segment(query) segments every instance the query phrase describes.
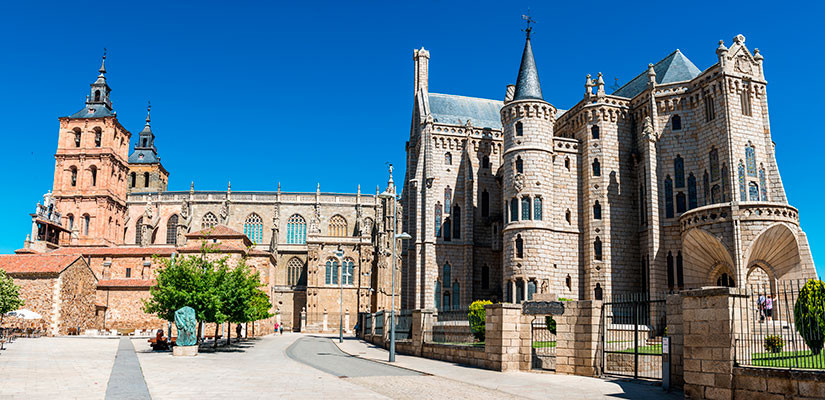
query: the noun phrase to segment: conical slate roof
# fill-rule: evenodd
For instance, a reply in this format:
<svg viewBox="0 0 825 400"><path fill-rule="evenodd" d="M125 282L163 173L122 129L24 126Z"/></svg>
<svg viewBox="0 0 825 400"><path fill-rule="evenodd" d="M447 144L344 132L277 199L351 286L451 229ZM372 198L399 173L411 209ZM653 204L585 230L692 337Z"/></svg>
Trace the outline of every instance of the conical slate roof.
<svg viewBox="0 0 825 400"><path fill-rule="evenodd" d="M677 50L655 64L653 68L656 74L656 80L657 84L664 84L683 81L689 81L697 76L702 72L694 64L677 49ZM614 92L613 95L630 98L634 97L643 91L647 87L648 81L646 70Z"/></svg>
<svg viewBox="0 0 825 400"><path fill-rule="evenodd" d="M528 35L524 49L515 89L513 100L517 100L534 99L543 100L537 69L533 54L530 40Z"/></svg>

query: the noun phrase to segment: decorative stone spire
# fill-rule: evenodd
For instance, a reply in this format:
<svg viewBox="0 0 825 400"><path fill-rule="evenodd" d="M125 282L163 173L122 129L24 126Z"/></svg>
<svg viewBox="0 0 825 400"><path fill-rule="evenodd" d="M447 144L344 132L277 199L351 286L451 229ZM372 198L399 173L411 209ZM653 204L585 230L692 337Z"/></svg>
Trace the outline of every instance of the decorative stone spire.
<svg viewBox="0 0 825 400"><path fill-rule="evenodd" d="M585 86L586 90L585 94L585 98L590 98L592 95L592 89L593 85L591 77L591 74L587 74L586 77L586 81Z"/></svg>
<svg viewBox="0 0 825 400"><path fill-rule="evenodd" d="M655 86L656 82L656 73L654 69L654 66L651 62L648 66L647 77L648 75L649 85L651 86Z"/></svg>
<svg viewBox="0 0 825 400"><path fill-rule="evenodd" d="M515 94L513 100L521 100L530 99L543 100L538 73L533 54L530 38L530 32L532 28L527 27L527 36L516 84Z"/></svg>
<svg viewBox="0 0 825 400"><path fill-rule="evenodd" d="M605 83L603 79L603 76L601 72L598 73L597 84L597 96L601 97L605 96L605 91L604 87Z"/></svg>

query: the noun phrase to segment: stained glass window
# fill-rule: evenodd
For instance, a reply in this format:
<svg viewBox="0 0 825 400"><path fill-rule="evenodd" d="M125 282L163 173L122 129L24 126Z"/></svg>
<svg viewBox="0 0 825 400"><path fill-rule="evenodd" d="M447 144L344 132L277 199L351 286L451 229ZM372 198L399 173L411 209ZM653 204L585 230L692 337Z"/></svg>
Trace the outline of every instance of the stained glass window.
<svg viewBox="0 0 825 400"><path fill-rule="evenodd" d="M710 174L711 181L716 182L720 177L718 153L717 149L712 149L709 154Z"/></svg>
<svg viewBox="0 0 825 400"><path fill-rule="evenodd" d="M216 226L218 223L218 221L216 217L213 213L209 212L205 214L202 220L202 229L212 228Z"/></svg>
<svg viewBox="0 0 825 400"><path fill-rule="evenodd" d="M757 175L756 163L755 154L755 150L753 146L749 145L745 147L746 161L747 174L750 176L756 177Z"/></svg>
<svg viewBox="0 0 825 400"><path fill-rule="evenodd" d="M450 213L452 192L450 187L448 186L449 187L445 188L444 195L445 213Z"/></svg>
<svg viewBox="0 0 825 400"><path fill-rule="evenodd" d="M288 262L287 271L288 275L287 284L293 286L298 285L301 279L301 275L303 267L303 263L298 257L294 257Z"/></svg>
<svg viewBox="0 0 825 400"><path fill-rule="evenodd" d="M442 277L442 281L449 287L449 283L452 281L451 276L451 267L449 263L445 263L443 267Z"/></svg>
<svg viewBox="0 0 825 400"><path fill-rule="evenodd" d="M454 282L452 288L452 309L457 310L459 309L460 301L460 286L458 282Z"/></svg>
<svg viewBox="0 0 825 400"><path fill-rule="evenodd" d="M526 221L532 219L529 217L531 217L530 213L531 209L530 198L526 196L522 198L521 203L521 220L522 220Z"/></svg>
<svg viewBox="0 0 825 400"><path fill-rule="evenodd" d="M443 229L444 237L444 241L451 241L452 236L450 235L452 234L451 229L451 222L450 217L446 217L444 220Z"/></svg>
<svg viewBox="0 0 825 400"><path fill-rule="evenodd" d="M738 167L738 182L740 194L740 201L747 201L746 181L745 174L745 169L743 164L740 160Z"/></svg>
<svg viewBox="0 0 825 400"><path fill-rule="evenodd" d="M532 300L537 289L535 280L529 280L527 284L527 300Z"/></svg>
<svg viewBox="0 0 825 400"><path fill-rule="evenodd" d="M287 244L305 244L306 240L306 222L304 218L298 214L294 214L288 219L287 224Z"/></svg>
<svg viewBox="0 0 825 400"><path fill-rule="evenodd" d="M696 179L692 172L688 177L688 209L692 209L698 206L697 192L696 183Z"/></svg>
<svg viewBox="0 0 825 400"><path fill-rule="evenodd" d="M666 218L670 218L674 217L673 191L672 180L668 174L664 182L664 189Z"/></svg>
<svg viewBox="0 0 825 400"><path fill-rule="evenodd" d="M510 221L513 222L518 221L519 216L518 213L518 200L517 198L513 198L510 203Z"/></svg>
<svg viewBox="0 0 825 400"><path fill-rule="evenodd" d="M440 282L437 280L435 281L434 296L434 304L436 309L441 309L441 305L440 301L441 297L441 286Z"/></svg>
<svg viewBox="0 0 825 400"><path fill-rule="evenodd" d="M533 202L534 206L534 220L540 221L543 217L542 202L542 198L540 197L536 197Z"/></svg>
<svg viewBox="0 0 825 400"><path fill-rule="evenodd" d="M347 221L343 216L339 215L335 215L330 219L329 226L329 235L331 236L340 237L347 236Z"/></svg>
<svg viewBox="0 0 825 400"><path fill-rule="evenodd" d="M759 189L758 185L754 182L750 182L748 186L749 192L749 197L751 201L759 201Z"/></svg>
<svg viewBox="0 0 825 400"><path fill-rule="evenodd" d="M262 221L261 217L254 213L249 215L246 219L244 223L244 234L254 243L261 243L262 239Z"/></svg>
<svg viewBox="0 0 825 400"><path fill-rule="evenodd" d="M680 155L676 155L678 156L674 159L674 172L675 188L681 188L685 186L684 163L683 159Z"/></svg>
<svg viewBox="0 0 825 400"><path fill-rule="evenodd" d="M167 222L166 244L170 244L175 245L177 244L178 216L179 215L175 214L170 217Z"/></svg>
<svg viewBox="0 0 825 400"><path fill-rule="evenodd" d="M759 177L762 201L769 201L767 194L766 177L764 168L761 168L759 172Z"/></svg>
<svg viewBox="0 0 825 400"><path fill-rule="evenodd" d="M676 194L676 212L679 213L684 213L686 210L686 198L685 193L681 191Z"/></svg>
<svg viewBox="0 0 825 400"><path fill-rule="evenodd" d="M729 189L728 182L728 170L726 166L723 166L721 170L721 201L724 202L726 201L726 193L727 193Z"/></svg>
<svg viewBox="0 0 825 400"><path fill-rule="evenodd" d="M353 285L354 279L354 263L352 259L347 259L343 261L342 276L342 283L345 285Z"/></svg>
<svg viewBox="0 0 825 400"><path fill-rule="evenodd" d="M440 237L441 235L442 223L442 207L440 203L436 203L435 208L434 227L435 237Z"/></svg>

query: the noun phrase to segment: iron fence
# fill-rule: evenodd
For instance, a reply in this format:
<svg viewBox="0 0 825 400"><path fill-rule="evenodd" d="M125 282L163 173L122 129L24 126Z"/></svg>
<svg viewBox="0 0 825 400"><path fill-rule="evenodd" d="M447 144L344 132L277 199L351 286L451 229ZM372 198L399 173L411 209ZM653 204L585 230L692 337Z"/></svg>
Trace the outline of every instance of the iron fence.
<svg viewBox="0 0 825 400"><path fill-rule="evenodd" d="M382 336L384 331L384 311L380 311L374 314L374 334L377 335Z"/></svg>
<svg viewBox="0 0 825 400"><path fill-rule="evenodd" d="M666 333L666 302L664 296L651 298L647 293L614 295L612 301L604 303L604 314L603 326L604 372L610 374L657 380L662 378L662 338Z"/></svg>
<svg viewBox="0 0 825 400"><path fill-rule="evenodd" d="M463 309L438 310L436 316L437 321L441 322L452 321L468 321L469 308L461 308Z"/></svg>
<svg viewBox="0 0 825 400"><path fill-rule="evenodd" d="M825 369L825 355L821 352L825 338L825 317L822 312L825 307L825 297L809 297L799 301L801 291L805 286L807 280L787 280L748 286L734 299L733 322L735 358L736 365L765 367L783 369Z"/></svg>
<svg viewBox="0 0 825 400"><path fill-rule="evenodd" d="M373 315L370 313L366 313L364 319L364 331L368 334L372 333L373 319Z"/></svg>
<svg viewBox="0 0 825 400"><path fill-rule="evenodd" d="M412 338L412 310L403 310L398 312L396 316L397 320L395 324L395 334L396 340L408 340Z"/></svg>
<svg viewBox="0 0 825 400"><path fill-rule="evenodd" d="M532 369L543 370L555 370L556 340L555 320L549 316L537 317L531 322L531 365Z"/></svg>

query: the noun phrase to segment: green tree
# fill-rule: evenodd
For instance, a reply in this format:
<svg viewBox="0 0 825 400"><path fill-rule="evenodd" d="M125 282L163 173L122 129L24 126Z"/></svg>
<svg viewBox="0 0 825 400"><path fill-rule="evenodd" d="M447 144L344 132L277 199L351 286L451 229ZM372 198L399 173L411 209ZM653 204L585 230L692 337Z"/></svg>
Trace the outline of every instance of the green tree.
<svg viewBox="0 0 825 400"><path fill-rule="evenodd" d="M794 307L794 316L796 329L799 333L814 355L819 355L822 350L825 343L825 284L820 280L810 279L803 287L800 292Z"/></svg>
<svg viewBox="0 0 825 400"><path fill-rule="evenodd" d="M486 313L484 307L485 305L494 304L488 300L476 300L469 307L468 319L471 331L477 341L481 342L485 341L486 325Z"/></svg>
<svg viewBox="0 0 825 400"><path fill-rule="evenodd" d="M24 305L24 301L19 297L19 287L15 285L12 278L8 276L4 270L0 269L0 324L2 324L4 314L19 309Z"/></svg>

